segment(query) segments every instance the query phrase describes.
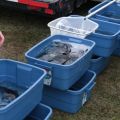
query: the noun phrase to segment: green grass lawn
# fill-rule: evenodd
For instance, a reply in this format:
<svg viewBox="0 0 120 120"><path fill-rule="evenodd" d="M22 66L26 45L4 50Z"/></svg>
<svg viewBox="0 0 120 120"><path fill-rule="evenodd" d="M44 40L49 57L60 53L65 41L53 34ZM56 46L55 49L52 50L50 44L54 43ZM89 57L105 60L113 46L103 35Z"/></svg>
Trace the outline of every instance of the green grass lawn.
<svg viewBox="0 0 120 120"><path fill-rule="evenodd" d="M37 43L44 39L45 37L49 36L49 28L47 27L47 23L52 20L50 18L42 17L25 13L23 13L19 11L11 10L7 8L6 9L1 7L0 8L0 30L4 32L5 38L5 43L1 49L0 52L0 57L3 58L8 58L23 61L25 61L24 54L27 50ZM96 81L97 81L96 87L94 88L93 93L91 99L78 113L74 114L70 114L55 110L53 115L52 120L120 120L120 58L118 57L112 57L109 65L105 71L99 76L98 76ZM88 5L90 4L85 4L82 8L74 12L81 14L85 14L88 9ZM85 11L82 9L86 9Z"/></svg>

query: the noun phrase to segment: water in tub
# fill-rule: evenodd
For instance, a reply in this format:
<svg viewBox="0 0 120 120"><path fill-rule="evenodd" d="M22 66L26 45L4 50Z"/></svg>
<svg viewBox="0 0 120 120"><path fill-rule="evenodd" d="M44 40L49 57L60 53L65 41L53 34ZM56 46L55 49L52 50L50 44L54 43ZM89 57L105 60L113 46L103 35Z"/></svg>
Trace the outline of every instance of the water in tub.
<svg viewBox="0 0 120 120"><path fill-rule="evenodd" d="M38 56L36 57L39 59L49 62L58 64L67 65L71 64L77 60L77 59L81 57L88 51L89 48L90 47L83 44L81 44L70 42L65 42L58 40L53 41L50 45L49 45L45 48L44 52Z"/></svg>
<svg viewBox="0 0 120 120"><path fill-rule="evenodd" d="M1 83L0 84L0 108L2 108L6 106L14 100L25 91L25 88L20 87L15 85L15 84L3 82Z"/></svg>

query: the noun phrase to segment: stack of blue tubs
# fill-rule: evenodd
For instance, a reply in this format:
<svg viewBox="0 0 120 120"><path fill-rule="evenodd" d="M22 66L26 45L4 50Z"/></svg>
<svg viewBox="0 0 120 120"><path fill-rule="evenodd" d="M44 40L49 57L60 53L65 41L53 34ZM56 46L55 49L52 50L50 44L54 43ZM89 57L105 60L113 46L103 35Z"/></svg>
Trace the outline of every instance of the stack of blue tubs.
<svg viewBox="0 0 120 120"><path fill-rule="evenodd" d="M95 32L85 38L93 41L97 44L96 45L93 51L94 51L94 54L100 56L104 57L108 57L111 56L114 51L115 50L118 43L120 26L116 25L118 24L111 23L104 21L92 18L91 19L91 20L99 24L99 27Z"/></svg>
<svg viewBox="0 0 120 120"><path fill-rule="evenodd" d="M97 75L101 73L107 66L109 62L110 57L116 49L118 45L119 37L120 31L119 33L120 28L117 24L108 22L101 20L99 20L95 18L91 18L91 20L99 24L99 28L94 32L96 33L93 33L86 37L86 39L88 39L94 41L96 44L93 50L94 54L91 60L91 64L89 69L93 71L95 71L95 72ZM74 16L79 17L78 15L73 15L70 17Z"/></svg>
<svg viewBox="0 0 120 120"><path fill-rule="evenodd" d="M93 41L97 44L96 45L93 51L96 57L93 56L94 59L91 60L91 65L90 69L94 71L98 74L100 74L107 66L109 62L110 57L116 49L118 45L119 37L120 31L119 33L120 28L117 24L104 21L93 18L90 19L99 24L99 27L95 32L85 38Z"/></svg>
<svg viewBox="0 0 120 120"><path fill-rule="evenodd" d="M119 26L120 24L120 3L116 3L118 2L114 3L105 9L99 12L94 16L92 17L94 18L105 21L115 23ZM109 2L111 1L109 0L106 1L96 6L89 11L89 13L90 13L96 10ZM120 56L120 38L119 36L118 46L114 52L114 54ZM120 32L120 29L119 30Z"/></svg>
<svg viewBox="0 0 120 120"><path fill-rule="evenodd" d="M91 95L91 91L95 84L95 80L96 76L95 72L91 71L88 70L88 69L90 65L92 54L93 53L92 50L93 49L95 44L93 41L66 36L60 35L55 35L47 38L43 41L39 43L29 50L25 55L29 63L36 66L43 68L49 73L47 74L51 73L51 77L50 79L45 79L45 84L47 85L44 85L43 96L42 103L46 104L54 108L62 110L66 112L73 113L77 112L89 99ZM71 42L79 44L83 44L89 46L89 48L87 52L81 57L76 60L76 61L69 65L64 65L52 63L39 59L36 57L41 53L42 53L45 48L51 43L51 42L59 40L60 40L64 42Z"/></svg>

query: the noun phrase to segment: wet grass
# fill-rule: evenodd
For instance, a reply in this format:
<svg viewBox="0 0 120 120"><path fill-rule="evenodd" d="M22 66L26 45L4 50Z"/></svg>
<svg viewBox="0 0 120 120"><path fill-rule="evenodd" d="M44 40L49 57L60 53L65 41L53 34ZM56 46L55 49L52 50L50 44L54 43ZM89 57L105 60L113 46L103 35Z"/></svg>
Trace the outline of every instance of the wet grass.
<svg viewBox="0 0 120 120"><path fill-rule="evenodd" d="M33 15L19 11L12 10L7 8L0 7L0 30L4 32L5 38L5 43L2 48L1 47L0 54L1 58L8 58L16 60L25 61L24 54L27 50L37 43L39 42L46 37L49 36L49 28L47 27L47 23L52 20L49 18L36 15ZM77 113L75 114L69 114L56 110L54 110L53 120L120 120L120 58L118 57L112 57L110 63L108 67L101 75L97 77L97 83L95 88L94 88L91 100ZM85 14L92 5L91 3L89 4L85 4L85 5L81 7L81 9L76 10L74 14Z"/></svg>

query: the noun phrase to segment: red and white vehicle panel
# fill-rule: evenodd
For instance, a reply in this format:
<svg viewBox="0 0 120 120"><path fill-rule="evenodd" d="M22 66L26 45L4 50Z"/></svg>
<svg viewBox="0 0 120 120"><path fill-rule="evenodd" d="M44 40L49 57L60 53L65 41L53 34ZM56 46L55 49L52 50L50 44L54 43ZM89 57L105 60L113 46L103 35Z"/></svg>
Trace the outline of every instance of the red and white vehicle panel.
<svg viewBox="0 0 120 120"><path fill-rule="evenodd" d="M38 11L40 13L52 15L57 15L61 16L71 13L73 11L75 6L77 7L86 2L88 0L40 0L42 1L38 0L0 0L0 5L9 6L11 7L12 6L14 7L18 9L19 8L21 9L22 8L26 10ZM19 6L17 7L14 6Z"/></svg>

